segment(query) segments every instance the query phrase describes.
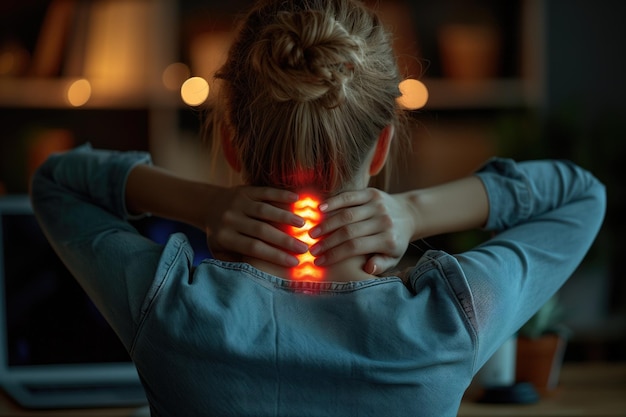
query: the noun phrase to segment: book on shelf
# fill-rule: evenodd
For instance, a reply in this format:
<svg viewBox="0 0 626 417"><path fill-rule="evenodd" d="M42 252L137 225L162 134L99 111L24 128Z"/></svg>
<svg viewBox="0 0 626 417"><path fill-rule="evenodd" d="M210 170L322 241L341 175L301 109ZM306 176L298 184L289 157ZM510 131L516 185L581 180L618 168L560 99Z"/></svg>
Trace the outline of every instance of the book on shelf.
<svg viewBox="0 0 626 417"><path fill-rule="evenodd" d="M34 49L29 75L36 77L83 77L104 83L109 90L122 89L132 84L144 82L149 69L151 55L158 46L151 43L151 19L154 13L154 2L145 0L103 0L95 1L73 0L52 0L48 6Z"/></svg>
<svg viewBox="0 0 626 417"><path fill-rule="evenodd" d="M70 29L73 22L76 0L52 0L48 6L42 25L40 29L33 53L30 71L30 75L36 77L48 77L59 76L61 73L62 63L70 33Z"/></svg>
<svg viewBox="0 0 626 417"><path fill-rule="evenodd" d="M83 77L86 44L89 28L89 23L91 7L92 2L88 1L77 1L74 5L75 7L72 24L70 30L70 35L66 46L67 50L62 71L62 75L70 77Z"/></svg>
<svg viewBox="0 0 626 417"><path fill-rule="evenodd" d="M83 76L94 83L102 86L103 90L112 95L122 94L145 86L147 76L150 72L151 54L159 46L150 41L150 20L155 2L134 0L128 1L107 0L93 3L90 9L89 20L84 59Z"/></svg>

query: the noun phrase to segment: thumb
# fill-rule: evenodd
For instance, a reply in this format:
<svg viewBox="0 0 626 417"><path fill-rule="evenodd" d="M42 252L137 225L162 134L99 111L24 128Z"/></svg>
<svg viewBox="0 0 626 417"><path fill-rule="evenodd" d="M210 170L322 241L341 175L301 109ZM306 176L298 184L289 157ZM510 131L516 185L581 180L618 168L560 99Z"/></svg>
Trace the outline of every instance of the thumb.
<svg viewBox="0 0 626 417"><path fill-rule="evenodd" d="M397 265L399 260L388 256L380 255L374 255L368 259L362 269L367 273L373 275L379 275L391 269Z"/></svg>

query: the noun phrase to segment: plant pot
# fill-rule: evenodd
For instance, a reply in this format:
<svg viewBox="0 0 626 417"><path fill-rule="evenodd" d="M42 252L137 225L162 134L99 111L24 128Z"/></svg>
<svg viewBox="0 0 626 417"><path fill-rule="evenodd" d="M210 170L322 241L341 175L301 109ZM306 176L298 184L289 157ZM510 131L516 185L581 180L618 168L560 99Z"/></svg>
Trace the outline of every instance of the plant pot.
<svg viewBox="0 0 626 417"><path fill-rule="evenodd" d="M547 396L551 394L557 386L566 345L566 339L558 334L547 334L538 338L518 337L517 345L516 366L516 382L531 382L541 396Z"/></svg>

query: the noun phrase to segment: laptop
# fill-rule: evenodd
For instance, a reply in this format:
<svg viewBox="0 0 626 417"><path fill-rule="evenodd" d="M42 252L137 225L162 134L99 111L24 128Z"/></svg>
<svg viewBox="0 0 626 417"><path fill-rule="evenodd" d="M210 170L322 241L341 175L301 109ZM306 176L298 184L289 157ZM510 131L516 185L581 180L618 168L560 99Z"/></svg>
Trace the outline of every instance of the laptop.
<svg viewBox="0 0 626 417"><path fill-rule="evenodd" d="M121 342L51 248L38 225L27 195L0 196L0 387L22 407L37 409L48 408L145 407L147 401L136 370Z"/></svg>

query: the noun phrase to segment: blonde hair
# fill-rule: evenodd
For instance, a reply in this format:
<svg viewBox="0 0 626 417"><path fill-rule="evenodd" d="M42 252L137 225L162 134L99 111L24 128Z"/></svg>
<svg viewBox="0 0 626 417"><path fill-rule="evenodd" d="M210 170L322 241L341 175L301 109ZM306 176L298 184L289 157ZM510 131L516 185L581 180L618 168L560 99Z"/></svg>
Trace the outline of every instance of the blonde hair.
<svg viewBox="0 0 626 417"><path fill-rule="evenodd" d="M400 111L396 103L400 76L391 45L391 40L376 14L356 0L271 0L258 3L244 18L238 35L230 49L226 63L215 76L222 82L213 121L214 131L221 131L220 125L226 122L232 134L230 146L241 164L243 180L250 185L265 185L294 190L313 188L321 193L332 194L349 187L384 127L391 124L401 133Z"/></svg>

